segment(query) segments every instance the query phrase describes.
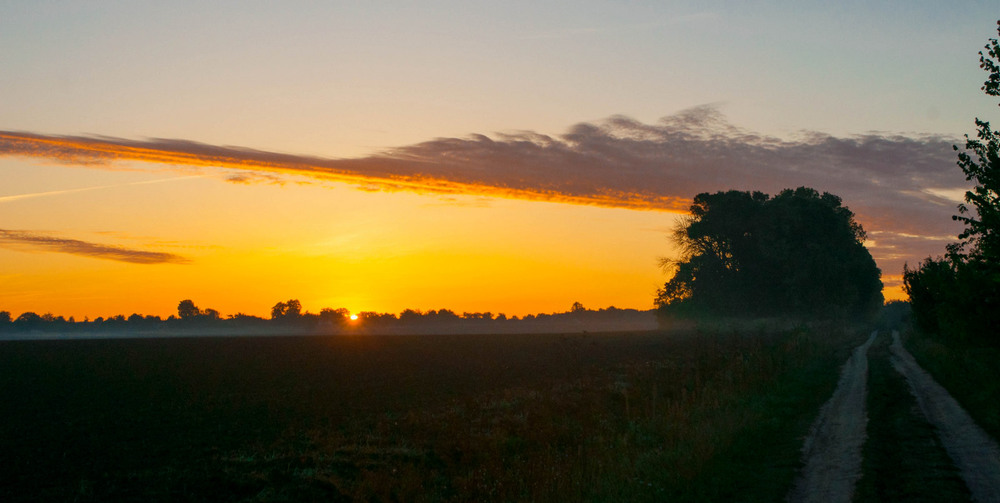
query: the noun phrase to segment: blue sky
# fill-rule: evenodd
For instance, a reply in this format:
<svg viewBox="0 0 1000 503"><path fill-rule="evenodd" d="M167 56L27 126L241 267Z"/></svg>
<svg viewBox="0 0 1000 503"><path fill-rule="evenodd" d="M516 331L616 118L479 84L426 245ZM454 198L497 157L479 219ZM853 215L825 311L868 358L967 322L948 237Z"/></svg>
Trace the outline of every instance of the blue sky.
<svg viewBox="0 0 1000 503"><path fill-rule="evenodd" d="M693 106L717 103L734 124L762 133L786 134L805 129L850 135L871 130L959 135L970 130L971 117L994 111L976 90L982 79L975 56L989 35L995 35L995 3L879 2L712 2L120 2L102 2L8 2L4 7L0 44L5 71L0 81L5 96L0 111L4 128L48 133L181 138L335 157L350 156L438 137L528 129L556 135L575 123L621 114L648 122Z"/></svg>

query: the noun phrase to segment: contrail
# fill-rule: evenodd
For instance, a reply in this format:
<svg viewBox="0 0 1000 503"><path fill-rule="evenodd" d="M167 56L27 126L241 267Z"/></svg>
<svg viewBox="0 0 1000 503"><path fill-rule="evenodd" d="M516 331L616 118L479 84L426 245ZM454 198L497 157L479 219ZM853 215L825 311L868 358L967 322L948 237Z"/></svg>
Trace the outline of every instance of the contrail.
<svg viewBox="0 0 1000 503"><path fill-rule="evenodd" d="M207 175L193 175L191 176L175 177L143 181L80 188L41 192L3 196L0 196L0 203L3 203L27 199L76 193L112 188L130 186L150 184L198 178L203 178Z"/></svg>

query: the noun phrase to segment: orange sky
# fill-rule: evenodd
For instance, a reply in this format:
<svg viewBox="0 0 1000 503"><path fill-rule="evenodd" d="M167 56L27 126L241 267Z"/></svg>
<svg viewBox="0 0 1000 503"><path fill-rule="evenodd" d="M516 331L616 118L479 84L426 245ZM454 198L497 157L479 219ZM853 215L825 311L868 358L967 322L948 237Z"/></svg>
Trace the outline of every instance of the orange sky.
<svg viewBox="0 0 1000 503"><path fill-rule="evenodd" d="M6 169L28 170L49 180L67 180L55 187L22 188L18 197L0 196L4 215L18 215L14 228L39 230L36 234L134 250L144 250L183 257L183 261L160 263L130 263L30 246L0 246L5 288L0 295L0 309L17 313L30 310L80 318L135 313L165 316L174 313L178 300L188 298L226 314L245 313L265 316L275 302L298 297L306 309L317 313L323 306L396 313L406 308L504 312L510 315L563 311L576 301L595 308L608 306L650 308L657 286L665 280L655 261L671 248L665 236L675 217L668 213L493 198L471 195L423 195L406 192L371 192L334 182L306 183L292 179L283 184L236 184L183 172L99 171L32 162L1 160ZM81 190L85 173L97 174L102 188Z"/></svg>

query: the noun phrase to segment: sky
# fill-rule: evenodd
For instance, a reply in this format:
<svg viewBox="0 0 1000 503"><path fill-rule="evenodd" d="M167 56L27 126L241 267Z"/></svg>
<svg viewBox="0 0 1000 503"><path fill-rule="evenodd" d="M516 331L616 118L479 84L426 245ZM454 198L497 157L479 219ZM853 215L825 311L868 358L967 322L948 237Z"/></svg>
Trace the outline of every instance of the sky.
<svg viewBox="0 0 1000 503"><path fill-rule="evenodd" d="M840 196L869 234L867 245L883 272L887 298L900 298L902 267L941 253L962 229L950 219L969 185L957 167L953 146L975 131L974 118L997 120L997 103L979 90L986 76L978 65L978 51L997 34L995 2L606 2L288 2L0 1L0 310L91 317L136 313L168 316L183 298L224 313L266 316L275 303L296 297L307 311L343 307L355 312L445 309L513 314L566 311L572 306L650 309L658 287L668 279L658 260L677 254L668 236L696 193L731 189L775 192L805 185Z"/></svg>

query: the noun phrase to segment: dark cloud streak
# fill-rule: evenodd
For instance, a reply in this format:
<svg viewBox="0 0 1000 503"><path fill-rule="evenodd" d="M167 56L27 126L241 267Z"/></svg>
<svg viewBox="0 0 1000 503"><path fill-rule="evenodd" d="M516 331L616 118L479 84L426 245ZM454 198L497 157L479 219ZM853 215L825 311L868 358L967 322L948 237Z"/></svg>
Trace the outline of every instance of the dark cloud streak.
<svg viewBox="0 0 1000 503"><path fill-rule="evenodd" d="M874 133L842 137L807 131L790 140L752 133L729 124L713 106L701 106L647 124L620 115L595 123L578 123L558 138L529 131L461 138L440 138L355 159L327 159L204 144L183 140L155 139L141 141L102 137L66 137L0 132L0 154L42 157L93 167L124 160L233 169L228 179L235 182L256 181L249 173L302 175L354 184L364 190L403 190L427 193L479 195L636 209L684 212L695 193L732 189L773 192L805 185L840 195L869 230L926 236L956 235L961 230L951 219L957 203L930 192L963 188L968 184L955 166L954 139L931 135L911 136ZM921 256L940 252L919 246L908 251Z"/></svg>
<svg viewBox="0 0 1000 503"><path fill-rule="evenodd" d="M138 264L187 264L189 260L181 256L169 253L138 250L106 245L71 239L53 237L29 232L0 229L0 247L4 247L32 251L57 252L93 258L103 259Z"/></svg>

